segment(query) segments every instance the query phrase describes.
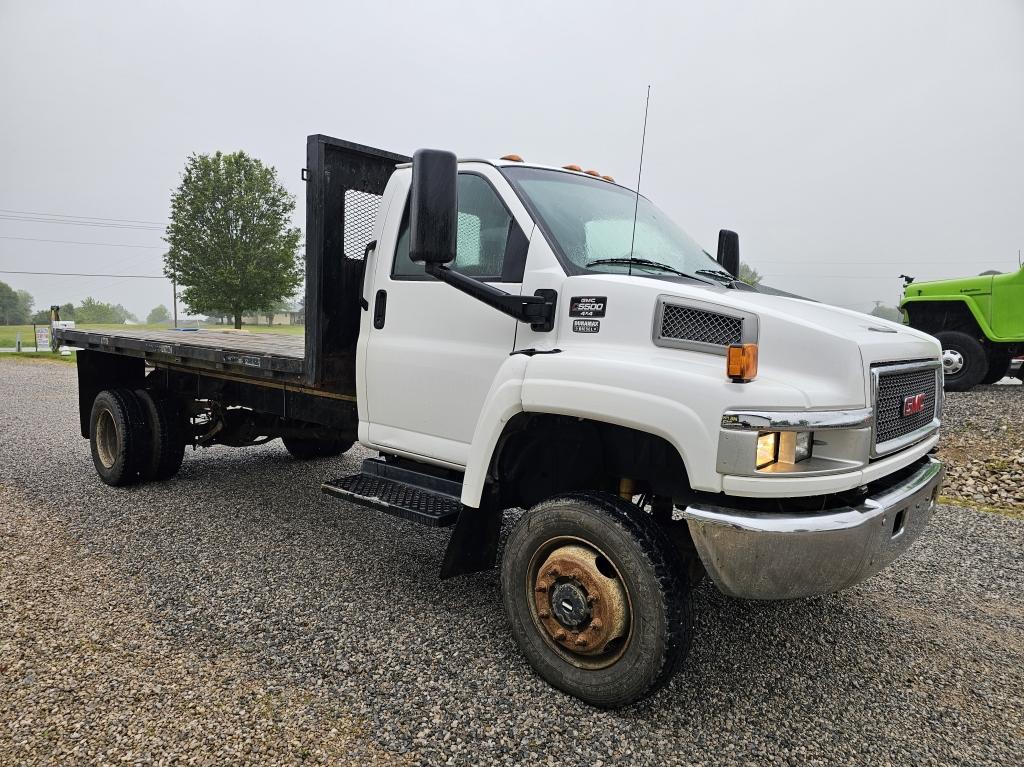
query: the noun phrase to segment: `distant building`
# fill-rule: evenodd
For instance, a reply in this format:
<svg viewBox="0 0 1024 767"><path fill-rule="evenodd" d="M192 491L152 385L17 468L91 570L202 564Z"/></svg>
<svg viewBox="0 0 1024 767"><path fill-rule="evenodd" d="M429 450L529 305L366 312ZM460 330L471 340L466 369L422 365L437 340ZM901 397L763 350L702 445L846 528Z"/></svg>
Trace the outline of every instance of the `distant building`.
<svg viewBox="0 0 1024 767"><path fill-rule="evenodd" d="M242 325L304 325L304 306L298 303L291 303L286 305L272 315L264 314L246 314L242 316ZM235 319L230 316L223 316L215 317L211 316L210 321L220 325L233 325Z"/></svg>

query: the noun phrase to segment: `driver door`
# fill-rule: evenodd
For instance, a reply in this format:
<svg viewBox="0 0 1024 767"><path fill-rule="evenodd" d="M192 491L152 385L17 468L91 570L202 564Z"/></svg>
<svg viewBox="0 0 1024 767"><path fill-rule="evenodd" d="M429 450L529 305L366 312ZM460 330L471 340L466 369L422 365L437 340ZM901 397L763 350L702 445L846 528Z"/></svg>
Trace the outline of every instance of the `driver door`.
<svg viewBox="0 0 1024 767"><path fill-rule="evenodd" d="M494 377L514 347L517 321L425 273L423 265L410 261L408 202L391 250L385 234L379 253L393 252L393 259L382 258L378 264L369 308L374 320L367 339L365 378L369 442L377 448L427 458L457 467L465 466L475 426ZM496 190L495 184L507 185L492 167L483 165L479 171L460 171L457 182L458 204L457 254L450 268L515 294L520 294L528 240Z"/></svg>

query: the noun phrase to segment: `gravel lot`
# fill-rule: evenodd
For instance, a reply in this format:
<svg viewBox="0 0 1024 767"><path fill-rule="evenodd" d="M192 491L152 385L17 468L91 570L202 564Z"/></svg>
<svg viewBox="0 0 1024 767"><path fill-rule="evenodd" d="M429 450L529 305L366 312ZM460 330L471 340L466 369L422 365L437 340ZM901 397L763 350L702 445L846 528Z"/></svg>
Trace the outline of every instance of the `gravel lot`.
<svg viewBox="0 0 1024 767"><path fill-rule="evenodd" d="M843 594L790 603L747 603L726 599L706 583L698 592L696 642L683 671L656 697L622 712L598 712L550 688L532 673L509 637L494 572L442 582L436 576L447 536L322 496L317 485L331 473L355 469L364 454L304 464L291 460L279 443L253 449L189 452L178 480L121 490L104 487L92 471L87 443L78 436L74 367L0 361L0 764L148 763L651 764L1024 764L1024 522L1002 515L943 505L923 539L887 572ZM966 440L969 423L993 427L993 457L1013 460L1005 435L1021 425L1022 391L1005 394L993 387L948 399L952 438ZM993 419L1010 418L1004 433Z"/></svg>
<svg viewBox="0 0 1024 767"><path fill-rule="evenodd" d="M966 501L970 504L994 507L1020 518L1024 518L1024 391L1020 383L1007 381L1005 385L983 386L966 393L949 393L946 397L943 439L940 454L948 463L949 469L944 494L952 500Z"/></svg>

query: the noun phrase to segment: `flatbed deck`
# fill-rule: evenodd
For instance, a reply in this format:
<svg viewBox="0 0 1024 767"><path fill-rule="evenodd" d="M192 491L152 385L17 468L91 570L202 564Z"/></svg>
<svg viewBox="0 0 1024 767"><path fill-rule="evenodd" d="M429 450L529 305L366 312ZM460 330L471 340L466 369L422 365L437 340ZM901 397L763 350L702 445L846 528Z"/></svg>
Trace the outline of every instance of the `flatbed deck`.
<svg viewBox="0 0 1024 767"><path fill-rule="evenodd" d="M300 382L305 372L304 337L271 333L258 333L204 330L134 330L127 328L114 330L56 329L54 335L58 342L71 347L143 358L155 365L161 363L200 370L233 371L244 377Z"/></svg>

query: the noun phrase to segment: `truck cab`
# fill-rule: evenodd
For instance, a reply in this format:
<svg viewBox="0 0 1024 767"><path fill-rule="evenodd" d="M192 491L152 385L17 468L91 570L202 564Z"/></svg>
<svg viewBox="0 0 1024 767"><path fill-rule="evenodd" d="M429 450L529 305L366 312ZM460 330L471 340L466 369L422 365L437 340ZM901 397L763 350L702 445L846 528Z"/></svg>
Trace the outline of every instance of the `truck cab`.
<svg viewBox="0 0 1024 767"><path fill-rule="evenodd" d="M595 172L504 159L458 159L448 151L420 150L411 159L316 135L309 140L307 212L307 323L304 356L199 331L188 340L62 331L63 342L78 345L82 434L90 438L97 472L112 485L176 472L151 470L168 445L191 444L255 444L280 435L296 457L336 456L355 440L376 453L355 473L323 477L323 492L412 521L454 528L441 564L442 578L498 567L510 629L528 661L550 683L597 706L623 706L654 692L680 667L692 635L692 589L706 575L724 594L745 599L790 599L834 592L870 577L902 554L924 531L936 503L944 468L934 457L942 410L940 346L933 337L912 328L791 296L764 292L738 281L738 237L724 229L713 258L649 200ZM372 208L372 226L357 227L349 213Z"/></svg>

